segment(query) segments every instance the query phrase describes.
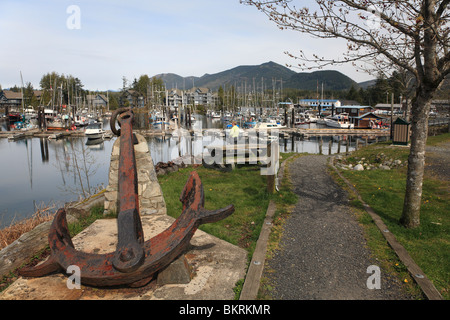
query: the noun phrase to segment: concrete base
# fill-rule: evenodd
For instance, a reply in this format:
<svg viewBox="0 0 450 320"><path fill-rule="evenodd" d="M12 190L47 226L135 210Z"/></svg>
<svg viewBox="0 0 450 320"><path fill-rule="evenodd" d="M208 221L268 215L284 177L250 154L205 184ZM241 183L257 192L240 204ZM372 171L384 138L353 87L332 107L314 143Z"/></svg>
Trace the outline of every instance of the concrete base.
<svg viewBox="0 0 450 320"><path fill-rule="evenodd" d="M193 276L189 283L159 285L156 280L140 288L95 288L81 285L81 289L69 289L67 285L68 277L63 274L55 274L41 278L17 279L10 287L0 294L0 300L93 300L97 299L106 300L230 300L234 298L233 290L237 281L244 278L246 272L247 254L245 250L214 237L198 229L191 241L191 246L184 255L187 262L192 268ZM99 254L115 251L117 240L117 221L113 219L98 220L85 230L72 239L76 250ZM166 215L149 215L141 217L145 239L147 240L163 231L173 223L174 219Z"/></svg>

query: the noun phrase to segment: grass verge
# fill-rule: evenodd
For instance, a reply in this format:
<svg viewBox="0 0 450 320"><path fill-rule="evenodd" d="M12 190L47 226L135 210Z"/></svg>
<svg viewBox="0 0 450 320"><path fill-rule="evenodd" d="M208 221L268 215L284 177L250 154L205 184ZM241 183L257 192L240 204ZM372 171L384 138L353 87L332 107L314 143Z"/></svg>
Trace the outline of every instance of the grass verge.
<svg viewBox="0 0 450 320"><path fill-rule="evenodd" d="M449 213L450 209L449 183L426 174L424 178L421 212L421 225L414 229L405 229L399 222L402 211L406 182L406 166L388 170L377 169L360 171L348 170L341 170L342 175L355 187L362 198L369 206L373 208L397 239L405 248L446 300L450 299L450 237L449 233L450 221ZM371 219L368 215L360 214L360 222L365 226L372 251L378 252L381 257L385 257L385 267L398 273L403 282L407 283L412 281L407 274L405 267L400 263L383 248L383 240L372 225ZM348 162L355 164L362 158L370 162L382 153L394 159L406 161L409 153L409 148L392 146L388 143L378 143L356 151L347 158ZM432 137L428 141L428 145L438 145L442 142L450 142L450 134ZM355 197L352 199L355 209L363 207Z"/></svg>

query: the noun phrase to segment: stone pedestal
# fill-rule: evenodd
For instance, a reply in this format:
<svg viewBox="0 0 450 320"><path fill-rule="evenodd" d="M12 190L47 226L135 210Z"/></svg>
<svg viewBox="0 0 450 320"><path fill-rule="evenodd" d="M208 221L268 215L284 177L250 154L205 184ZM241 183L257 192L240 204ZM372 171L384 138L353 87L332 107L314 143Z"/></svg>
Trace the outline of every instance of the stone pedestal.
<svg viewBox="0 0 450 320"><path fill-rule="evenodd" d="M136 164L137 168L138 182L139 207L141 216L149 214L166 214L166 207L161 188L158 182L156 173L148 147L148 143L142 135L136 134L138 142L134 147L135 151ZM112 211L116 211L118 207L118 175L120 148L120 136L115 142L112 149L109 176L109 183L105 193L105 203L104 201L105 212Z"/></svg>
<svg viewBox="0 0 450 320"><path fill-rule="evenodd" d="M178 284L188 284L191 280L193 276L192 269L193 269L184 255L182 255L175 260L168 266L164 269L158 272L157 279L157 285Z"/></svg>

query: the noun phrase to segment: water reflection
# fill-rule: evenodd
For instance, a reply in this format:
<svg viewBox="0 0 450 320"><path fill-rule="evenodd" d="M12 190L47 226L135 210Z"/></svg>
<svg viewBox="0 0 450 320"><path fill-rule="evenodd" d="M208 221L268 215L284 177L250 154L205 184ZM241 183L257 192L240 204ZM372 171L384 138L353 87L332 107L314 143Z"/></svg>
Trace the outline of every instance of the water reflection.
<svg viewBox="0 0 450 320"><path fill-rule="evenodd" d="M55 203L59 207L66 202L78 200L79 197L94 191L96 187L107 186L108 172L111 150L114 139L110 141L104 141L95 145L87 145L84 138L70 138L58 140L51 140L44 138L30 138L8 143L8 139L0 139L0 173L2 178L0 182L0 227L10 224L12 220L18 221L32 214L38 206Z"/></svg>

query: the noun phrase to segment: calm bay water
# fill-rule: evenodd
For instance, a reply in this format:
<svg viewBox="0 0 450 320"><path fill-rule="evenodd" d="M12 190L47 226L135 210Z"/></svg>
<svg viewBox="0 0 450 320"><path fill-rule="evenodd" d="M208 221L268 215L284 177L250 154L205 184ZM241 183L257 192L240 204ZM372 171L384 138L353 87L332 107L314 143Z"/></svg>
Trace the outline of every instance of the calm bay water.
<svg viewBox="0 0 450 320"><path fill-rule="evenodd" d="M96 145L86 145L86 138L68 138L57 140L52 140L41 138L29 138L10 143L7 139L0 139L0 228L10 225L12 221L19 221L32 215L38 207L45 207L54 204L54 210L63 206L65 202L76 201L86 193L108 185L108 174L112 147L116 138L106 140ZM200 155L206 142L200 137L190 139L167 136L165 138L157 137L147 139L153 163L167 162L184 155ZM319 142L315 139L300 141L302 140L280 139L280 152L319 153ZM198 119L194 126L205 128L222 128L223 124L219 121L214 121L197 115ZM328 154L328 140L324 137L323 152ZM332 153L337 153L337 143L333 143ZM105 129L109 128L105 121Z"/></svg>

